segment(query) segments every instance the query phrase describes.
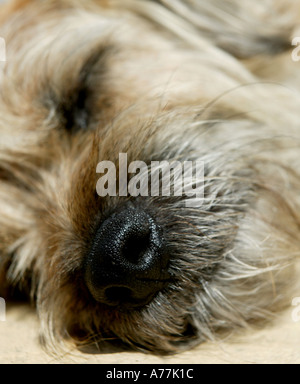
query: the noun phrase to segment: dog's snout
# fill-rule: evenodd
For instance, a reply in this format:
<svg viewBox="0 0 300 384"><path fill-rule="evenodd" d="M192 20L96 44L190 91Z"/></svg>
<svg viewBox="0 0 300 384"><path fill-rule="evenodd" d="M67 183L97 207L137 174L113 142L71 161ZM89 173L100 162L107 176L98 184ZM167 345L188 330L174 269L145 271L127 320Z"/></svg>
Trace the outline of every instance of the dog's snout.
<svg viewBox="0 0 300 384"><path fill-rule="evenodd" d="M130 208L113 215L102 224L95 237L94 242L85 263L85 280L91 294L97 301L111 306L140 307L148 304L159 291L164 288L168 281L169 277L167 270L169 262L169 257L165 251L162 230L148 214L142 210Z"/></svg>

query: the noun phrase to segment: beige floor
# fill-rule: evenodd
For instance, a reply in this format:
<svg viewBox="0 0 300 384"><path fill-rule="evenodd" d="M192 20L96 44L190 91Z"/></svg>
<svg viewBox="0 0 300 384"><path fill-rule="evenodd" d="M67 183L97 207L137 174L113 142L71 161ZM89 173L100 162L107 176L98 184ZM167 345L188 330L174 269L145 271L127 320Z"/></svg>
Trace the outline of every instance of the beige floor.
<svg viewBox="0 0 300 384"><path fill-rule="evenodd" d="M184 353L173 357L163 358L135 353L120 353L96 355L81 354L77 353L71 356L65 356L58 359L51 357L43 351L38 342L38 323L34 312L25 305L21 305L13 308L8 311L6 322L0 322L0 363L18 363L22 364L33 363L86 363L90 364L97 363L104 364L109 363L114 364L143 363L147 364L158 363L178 364L203 363L272 363L300 363L300 323L293 323L291 316L292 310L286 314L273 326L261 331L246 335L241 339L218 345L211 344L203 345L195 350Z"/></svg>

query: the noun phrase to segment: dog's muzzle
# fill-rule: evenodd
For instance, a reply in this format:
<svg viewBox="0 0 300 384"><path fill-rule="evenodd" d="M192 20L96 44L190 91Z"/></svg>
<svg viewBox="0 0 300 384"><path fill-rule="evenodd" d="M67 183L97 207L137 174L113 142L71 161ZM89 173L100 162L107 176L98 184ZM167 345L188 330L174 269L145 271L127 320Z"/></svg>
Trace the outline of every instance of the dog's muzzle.
<svg viewBox="0 0 300 384"><path fill-rule="evenodd" d="M170 277L167 271L169 261L169 257L165 251L162 230L148 214L141 210L129 208L112 216L102 224L96 235L90 252L85 262L85 281L90 292L96 301L114 307L136 308L145 306L168 284Z"/></svg>

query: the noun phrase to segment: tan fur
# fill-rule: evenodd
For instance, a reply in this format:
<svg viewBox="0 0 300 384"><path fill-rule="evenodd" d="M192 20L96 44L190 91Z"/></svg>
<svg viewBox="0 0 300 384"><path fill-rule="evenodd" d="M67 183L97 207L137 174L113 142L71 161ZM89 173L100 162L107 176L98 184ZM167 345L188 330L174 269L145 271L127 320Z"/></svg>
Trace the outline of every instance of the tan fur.
<svg viewBox="0 0 300 384"><path fill-rule="evenodd" d="M99 343L105 339L120 339L135 348L161 353L175 352L261 320L270 320L279 311L289 305L298 288L296 266L300 254L299 215L300 193L299 157L300 139L300 64L293 62L291 41L299 27L300 1L174 0L148 1L144 0L58 1L11 1L0 10L0 36L5 38L7 46L7 64L0 67L0 294L6 297L14 288L27 293L36 304L41 321L41 330L47 344L57 349L67 339ZM164 230L168 248L172 251L170 269L174 281L145 308L129 312L108 309L91 298L82 278L82 266L98 225L127 202L147 209ZM96 165L103 160L117 161L119 153L128 153L130 160L179 160L200 159L206 163L205 186L205 200L200 209L187 209L184 202L169 198L99 198L96 193ZM82 81L86 98L83 110L76 105L76 96L82 89Z"/></svg>

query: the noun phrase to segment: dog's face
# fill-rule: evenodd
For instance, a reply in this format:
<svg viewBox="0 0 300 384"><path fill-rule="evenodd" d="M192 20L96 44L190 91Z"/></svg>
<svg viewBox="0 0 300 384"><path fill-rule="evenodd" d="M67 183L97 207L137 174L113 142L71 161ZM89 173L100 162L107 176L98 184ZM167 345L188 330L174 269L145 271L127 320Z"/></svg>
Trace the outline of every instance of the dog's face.
<svg viewBox="0 0 300 384"><path fill-rule="evenodd" d="M11 286L28 292L37 303L43 333L48 342L70 336L85 343L118 338L134 347L159 352L174 352L185 346L213 337L215 332L243 326L250 320L267 318L267 312L280 307L289 295L284 283L291 275L286 267L300 246L296 239L298 217L294 210L293 192L298 177L289 173L284 163L273 165L279 152L285 158L289 143L273 138L280 130L277 120L258 113L260 95L271 95L273 91L257 89L245 90L241 85L254 81L254 76L232 56L212 46L198 35L194 46L178 37L149 16L162 12L161 18L169 16L166 24L178 21L177 29L185 37L185 28L172 13L152 2L125 2L113 7L107 2L48 1L46 5L33 0L13 2L2 9L0 33L6 40L7 62L1 66L0 142L0 270L3 294ZM116 164L116 177L119 182L122 164L118 164L120 154L126 154L128 163L139 160L150 166L153 161L179 162L201 160L204 164L204 199L195 206L188 206L189 196L99 196L95 187L100 176L96 173L98 162L109 161ZM279 192L283 179L289 186L286 198ZM218 97L232 89L238 90L224 97Z"/></svg>

